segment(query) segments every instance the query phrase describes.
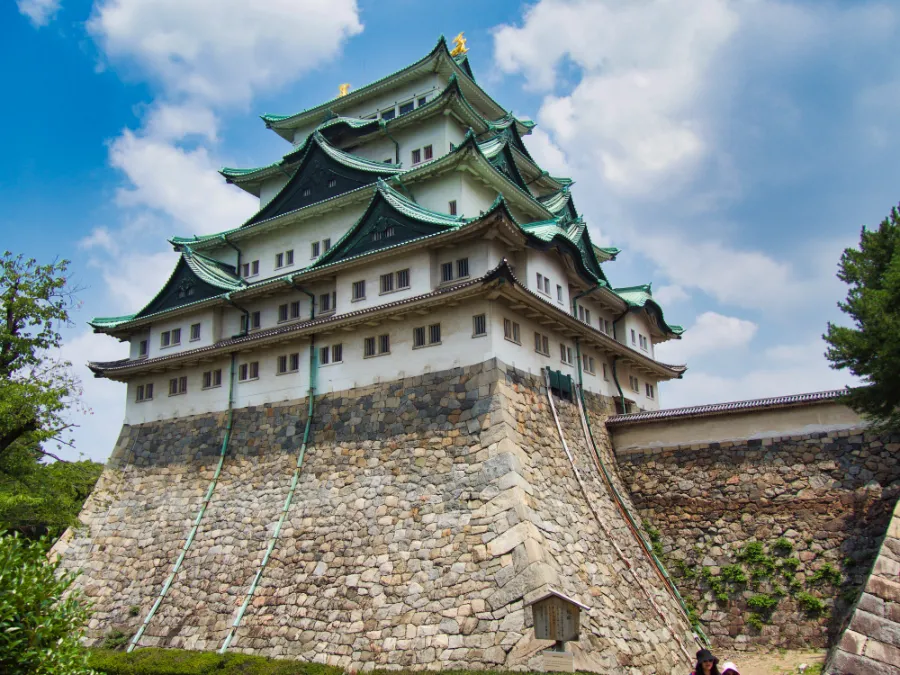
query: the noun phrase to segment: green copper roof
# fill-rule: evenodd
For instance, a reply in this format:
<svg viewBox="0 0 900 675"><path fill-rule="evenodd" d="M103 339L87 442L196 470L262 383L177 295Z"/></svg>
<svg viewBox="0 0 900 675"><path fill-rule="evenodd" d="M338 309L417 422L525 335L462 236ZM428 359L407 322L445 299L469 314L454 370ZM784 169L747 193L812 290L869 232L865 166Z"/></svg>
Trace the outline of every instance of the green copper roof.
<svg viewBox="0 0 900 675"><path fill-rule="evenodd" d="M96 317L91 319L88 323L91 326L95 328L113 328L121 324L126 323L135 318L136 314L131 314L115 317Z"/></svg>
<svg viewBox="0 0 900 675"><path fill-rule="evenodd" d="M558 213L566 209L571 198L571 194L565 187L556 192L539 198L540 202L553 213Z"/></svg>
<svg viewBox="0 0 900 675"><path fill-rule="evenodd" d="M617 255L621 252L621 249L614 247L600 247L594 246L595 254L599 257L603 257L609 260L614 260Z"/></svg>
<svg viewBox="0 0 900 675"><path fill-rule="evenodd" d="M366 172L381 174L386 173L395 174L403 172L402 166L368 159L341 150L333 146L317 131L312 134L302 145L284 157L286 161L291 161L292 156L301 157L308 149L311 142L315 142L330 157L344 166Z"/></svg>
<svg viewBox="0 0 900 675"><path fill-rule="evenodd" d="M652 294L651 283L646 284L613 289L614 293L623 300L624 300L629 307L646 309L650 313L656 315L659 326L663 331L679 336L684 332L684 328L678 325L667 323L664 318L662 308L652 299Z"/></svg>
<svg viewBox="0 0 900 675"><path fill-rule="evenodd" d="M245 287L246 283L235 274L234 267L196 252L186 245L182 251L183 258L192 271L202 280L211 285L226 291L232 291Z"/></svg>

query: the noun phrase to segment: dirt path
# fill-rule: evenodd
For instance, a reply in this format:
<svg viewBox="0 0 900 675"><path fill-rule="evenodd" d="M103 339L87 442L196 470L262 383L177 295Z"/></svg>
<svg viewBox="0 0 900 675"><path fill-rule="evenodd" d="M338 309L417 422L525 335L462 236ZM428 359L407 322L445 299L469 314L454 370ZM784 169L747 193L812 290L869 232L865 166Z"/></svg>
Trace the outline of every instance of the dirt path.
<svg viewBox="0 0 900 675"><path fill-rule="evenodd" d="M768 653L757 653L717 654L722 661L732 659L740 669L741 675L785 675L789 673L799 673L798 666L805 663L810 667L805 671L805 675L819 675L826 654L824 650L787 650Z"/></svg>

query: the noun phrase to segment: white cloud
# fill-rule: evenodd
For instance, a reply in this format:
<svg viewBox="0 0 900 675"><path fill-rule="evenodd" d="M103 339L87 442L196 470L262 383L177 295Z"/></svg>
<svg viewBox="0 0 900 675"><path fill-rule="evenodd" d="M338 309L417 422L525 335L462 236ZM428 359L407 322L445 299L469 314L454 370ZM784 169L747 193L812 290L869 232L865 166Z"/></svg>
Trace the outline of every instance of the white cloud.
<svg viewBox="0 0 900 675"><path fill-rule="evenodd" d="M126 130L110 146L110 164L125 174L131 186L119 189L117 196L119 204L126 207L143 207L163 212L177 222L177 226L184 228L183 234L206 234L235 227L252 215L258 206L254 198L226 184L216 172L217 167L206 148L202 147L186 150L173 144Z"/></svg>
<svg viewBox="0 0 900 675"><path fill-rule="evenodd" d="M172 251L162 251L154 253L145 253L131 252L127 257L128 265L106 266L102 273L110 295L122 313L136 312L142 308L153 298L170 276L178 260L178 255Z"/></svg>
<svg viewBox="0 0 900 675"><path fill-rule="evenodd" d="M181 96L214 104L248 102L257 91L277 88L336 56L344 41L362 30L356 0L268 0L264 3L251 3L244 0L157 0L97 0L88 28L110 60L134 63L171 96Z"/></svg>
<svg viewBox="0 0 900 675"><path fill-rule="evenodd" d="M162 141L180 140L192 135L198 135L211 142L217 140L218 121L212 111L205 106L194 104L173 105L167 104L158 104L151 108L144 121L144 133L149 137Z"/></svg>
<svg viewBox="0 0 900 675"><path fill-rule="evenodd" d="M675 285L667 285L653 291L654 300L660 303L664 308L668 306L682 302L690 298L689 294L681 286Z"/></svg>
<svg viewBox="0 0 900 675"><path fill-rule="evenodd" d="M738 16L726 0L677 0L623 3L610 0L542 0L527 11L522 26L502 26L495 31L495 55L502 71L523 74L531 88L547 92L538 118L564 150L576 150L582 166L598 165L608 186L622 192L643 192L704 155L706 143L693 105L707 90L706 72L738 26ZM580 81L562 97L553 93L559 82L558 67L565 60L580 68Z"/></svg>
<svg viewBox="0 0 900 675"><path fill-rule="evenodd" d="M41 27L49 24L61 8L61 0L17 0L17 6L20 13L28 17L35 27Z"/></svg>
<svg viewBox="0 0 900 675"><path fill-rule="evenodd" d="M535 129L527 138L525 142L529 152L540 167L555 176L570 177L571 169L562 150L557 146L546 132L541 129Z"/></svg>
<svg viewBox="0 0 900 675"><path fill-rule="evenodd" d="M772 359L762 359L762 365L743 373L730 376L705 372L702 367L689 370L684 379L661 384L661 401L666 408L734 401L835 389L859 383L848 372L831 370L824 356L825 346L821 340L815 340L808 343L777 345L766 354Z"/></svg>
<svg viewBox="0 0 900 675"><path fill-rule="evenodd" d="M759 327L753 322L735 317L725 316L715 312L708 311L699 315L694 324L686 331L681 339L663 343L655 347L656 357L665 363L687 363L690 367L692 358L699 355L707 355L716 351L740 349L747 346L756 334Z"/></svg>
<svg viewBox="0 0 900 675"><path fill-rule="evenodd" d="M113 236L107 227L95 227L89 235L79 240L78 244L79 248L86 250L100 250L113 255L118 251L118 246Z"/></svg>

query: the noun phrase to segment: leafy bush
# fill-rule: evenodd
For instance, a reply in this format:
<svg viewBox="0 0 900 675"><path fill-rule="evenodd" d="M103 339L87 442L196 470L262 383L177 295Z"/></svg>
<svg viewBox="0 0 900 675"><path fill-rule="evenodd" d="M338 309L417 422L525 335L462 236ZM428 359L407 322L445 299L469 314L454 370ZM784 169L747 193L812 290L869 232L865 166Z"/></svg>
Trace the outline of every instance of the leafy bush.
<svg viewBox="0 0 900 675"><path fill-rule="evenodd" d="M802 591L796 594L795 598L799 606L809 615L814 617L819 616L825 612L825 605L822 601L806 591Z"/></svg>
<svg viewBox="0 0 900 675"><path fill-rule="evenodd" d="M755 595L748 599L747 604L749 607L761 613L771 613L775 608L779 602L778 598L763 594Z"/></svg>
<svg viewBox="0 0 900 675"><path fill-rule="evenodd" d="M286 660L277 660L235 653L222 655L214 652L203 652L173 649L143 648L129 654L102 649L91 650L89 664L98 673L106 675L342 675L342 669L321 664Z"/></svg>
<svg viewBox="0 0 900 675"><path fill-rule="evenodd" d="M748 617L746 621L747 625L757 630L761 630L764 624L762 617L755 613L751 613Z"/></svg>
<svg viewBox="0 0 900 675"><path fill-rule="evenodd" d="M721 573L721 578L727 582L737 584L747 584L747 577L743 570L737 565L729 565L722 568Z"/></svg>
<svg viewBox="0 0 900 675"><path fill-rule="evenodd" d="M787 538L781 537L774 543L773 547L776 554L782 556L786 556L790 554L793 550L793 545Z"/></svg>
<svg viewBox="0 0 900 675"><path fill-rule="evenodd" d="M823 583L827 583L833 586L840 586L842 579L842 575L840 571L835 568L829 563L825 563L820 569L815 572L809 579L809 583L812 585Z"/></svg>
<svg viewBox="0 0 900 675"><path fill-rule="evenodd" d="M87 672L87 654L79 641L89 614L77 591L63 597L75 579L75 573L58 573L59 563L50 563L46 556L48 545L46 540L26 541L15 534L9 535L0 531L0 673L39 675L76 675Z"/></svg>

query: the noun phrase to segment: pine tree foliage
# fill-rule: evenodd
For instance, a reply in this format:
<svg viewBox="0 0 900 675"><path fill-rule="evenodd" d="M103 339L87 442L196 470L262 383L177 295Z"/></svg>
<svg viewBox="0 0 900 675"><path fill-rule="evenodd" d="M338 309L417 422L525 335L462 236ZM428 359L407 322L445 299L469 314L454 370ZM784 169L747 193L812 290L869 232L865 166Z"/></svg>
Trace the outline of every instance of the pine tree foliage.
<svg viewBox="0 0 900 675"><path fill-rule="evenodd" d="M870 418L884 428L900 431L900 209L894 208L875 230L862 229L859 247L845 249L840 260L838 277L850 286L847 297L838 307L852 319L853 326L839 326L830 323L824 338L829 346L825 354L835 369L846 369L863 380L866 385L849 389L845 398L848 406Z"/></svg>

